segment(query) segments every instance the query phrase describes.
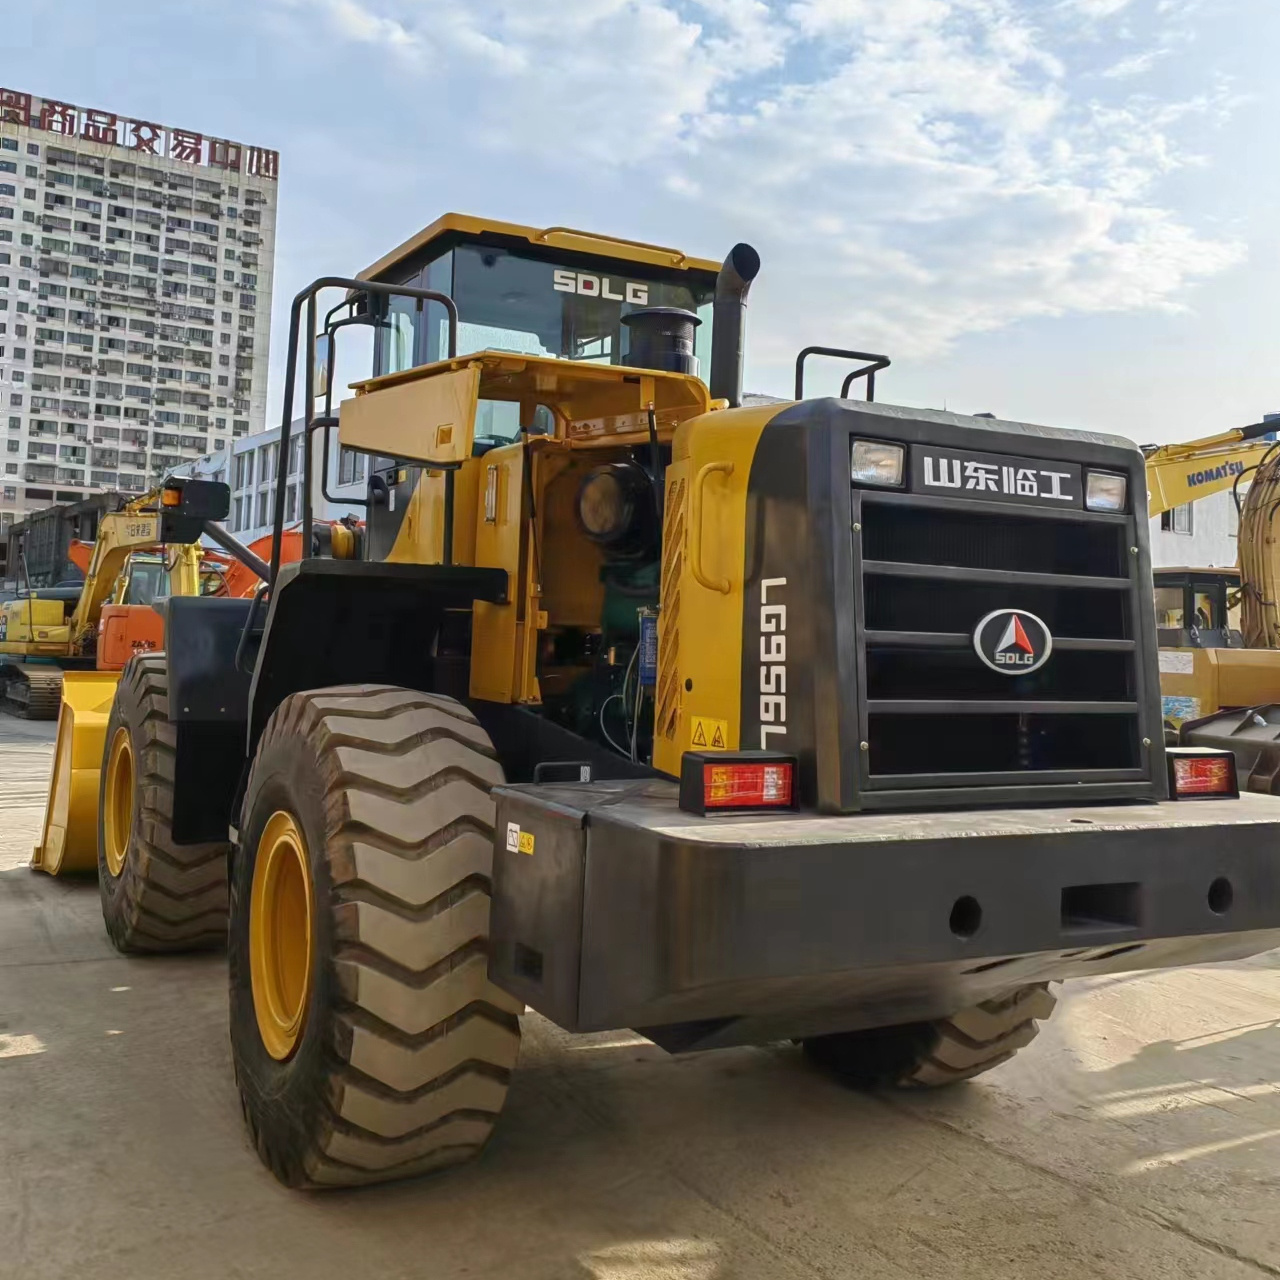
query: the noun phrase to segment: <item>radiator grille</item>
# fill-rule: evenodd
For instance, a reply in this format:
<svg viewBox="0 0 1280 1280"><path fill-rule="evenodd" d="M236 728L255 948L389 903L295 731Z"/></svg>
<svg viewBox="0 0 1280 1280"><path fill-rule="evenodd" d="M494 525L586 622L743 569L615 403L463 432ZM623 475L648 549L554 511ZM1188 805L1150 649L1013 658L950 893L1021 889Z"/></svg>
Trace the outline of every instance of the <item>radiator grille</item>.
<svg viewBox="0 0 1280 1280"><path fill-rule="evenodd" d="M679 719L679 656L680 582L685 550L687 481L682 477L670 481L667 488L661 578L661 597L663 605L660 621L659 667L655 717L655 733L672 742L676 737Z"/></svg>
<svg viewBox="0 0 1280 1280"><path fill-rule="evenodd" d="M1139 715L1142 695L1133 613L1133 557L1127 520L1078 512L1024 513L986 507L967 509L932 497L862 493L854 496L861 530L855 559L863 608L859 700L864 712L864 785L870 790L1138 782L1146 776ZM984 615L1002 608L1025 609L1042 619L1054 637L1050 661L1031 674L1008 677L987 667L974 650L973 631Z"/></svg>

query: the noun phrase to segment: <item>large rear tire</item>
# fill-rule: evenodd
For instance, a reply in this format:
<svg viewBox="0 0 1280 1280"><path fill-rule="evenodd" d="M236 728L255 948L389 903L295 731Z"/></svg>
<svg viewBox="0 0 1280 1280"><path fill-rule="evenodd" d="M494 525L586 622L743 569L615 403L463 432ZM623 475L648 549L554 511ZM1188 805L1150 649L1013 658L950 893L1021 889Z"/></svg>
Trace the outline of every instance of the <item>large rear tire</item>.
<svg viewBox="0 0 1280 1280"><path fill-rule="evenodd" d="M482 1148L500 1114L518 1052L520 1003L488 983L487 971L494 808L489 790L504 778L489 738L469 711L450 698L386 686L349 686L292 695L274 712L262 735L247 784L231 887L230 958L231 1034L237 1082L250 1135L260 1157L284 1184L296 1187L343 1186L412 1176L471 1158Z"/></svg>
<svg viewBox="0 0 1280 1280"><path fill-rule="evenodd" d="M969 1079L1005 1062L1036 1037L1039 1022L1051 1016L1057 1000L1046 984L1033 984L938 1020L813 1037L803 1041L806 1055L847 1084L863 1089L941 1087Z"/></svg>
<svg viewBox="0 0 1280 1280"><path fill-rule="evenodd" d="M175 729L168 718L168 683L165 656L155 654L132 658L123 669L108 724L99 794L98 833L99 888L105 926L112 943L123 953L174 952L221 946L226 939L228 842L179 845L172 838Z"/></svg>

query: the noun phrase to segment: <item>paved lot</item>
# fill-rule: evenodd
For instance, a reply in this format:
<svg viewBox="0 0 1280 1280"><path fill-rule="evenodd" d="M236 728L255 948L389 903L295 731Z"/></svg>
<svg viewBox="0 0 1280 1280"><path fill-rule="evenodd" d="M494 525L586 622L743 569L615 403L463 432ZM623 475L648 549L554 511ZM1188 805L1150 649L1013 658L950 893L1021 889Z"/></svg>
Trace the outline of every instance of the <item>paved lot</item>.
<svg viewBox="0 0 1280 1280"><path fill-rule="evenodd" d="M0 1277L155 1280L511 1277L691 1280L838 1277L933 1280L1280 1276L1280 967L1275 955L1245 965L1074 985L1032 1050L983 1081L947 1094L867 1099L811 1073L790 1050L739 1050L675 1060L628 1035L569 1040L533 1016L526 1020L525 1054L499 1135L477 1166L410 1185L310 1197L283 1191L260 1166L243 1139L225 1032L225 973L222 958L126 961L107 946L92 882L61 883L25 869L41 816L53 727L0 720Z"/></svg>

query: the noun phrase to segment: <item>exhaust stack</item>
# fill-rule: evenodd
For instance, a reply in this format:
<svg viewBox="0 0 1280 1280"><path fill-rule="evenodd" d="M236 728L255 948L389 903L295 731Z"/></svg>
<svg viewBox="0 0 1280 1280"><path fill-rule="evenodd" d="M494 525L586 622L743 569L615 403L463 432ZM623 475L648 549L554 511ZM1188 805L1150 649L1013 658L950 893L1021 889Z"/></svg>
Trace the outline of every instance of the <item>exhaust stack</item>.
<svg viewBox="0 0 1280 1280"><path fill-rule="evenodd" d="M709 388L712 397L726 399L731 407L740 406L742 397L745 311L747 296L752 282L759 273L761 262L758 252L747 243L737 243L728 254L718 274L714 297L712 347Z"/></svg>

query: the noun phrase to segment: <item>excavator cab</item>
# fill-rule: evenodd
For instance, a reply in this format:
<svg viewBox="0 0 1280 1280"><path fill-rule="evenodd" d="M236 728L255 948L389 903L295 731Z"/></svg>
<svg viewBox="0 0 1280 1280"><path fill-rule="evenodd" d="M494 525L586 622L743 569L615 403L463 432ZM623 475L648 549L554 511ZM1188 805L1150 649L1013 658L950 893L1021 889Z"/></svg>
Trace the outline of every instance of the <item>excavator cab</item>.
<svg viewBox="0 0 1280 1280"><path fill-rule="evenodd" d="M1241 583L1240 570L1233 568L1168 568L1154 570L1153 575L1159 644L1163 648L1243 648L1244 644L1237 617L1232 618L1233 608L1237 610Z"/></svg>

